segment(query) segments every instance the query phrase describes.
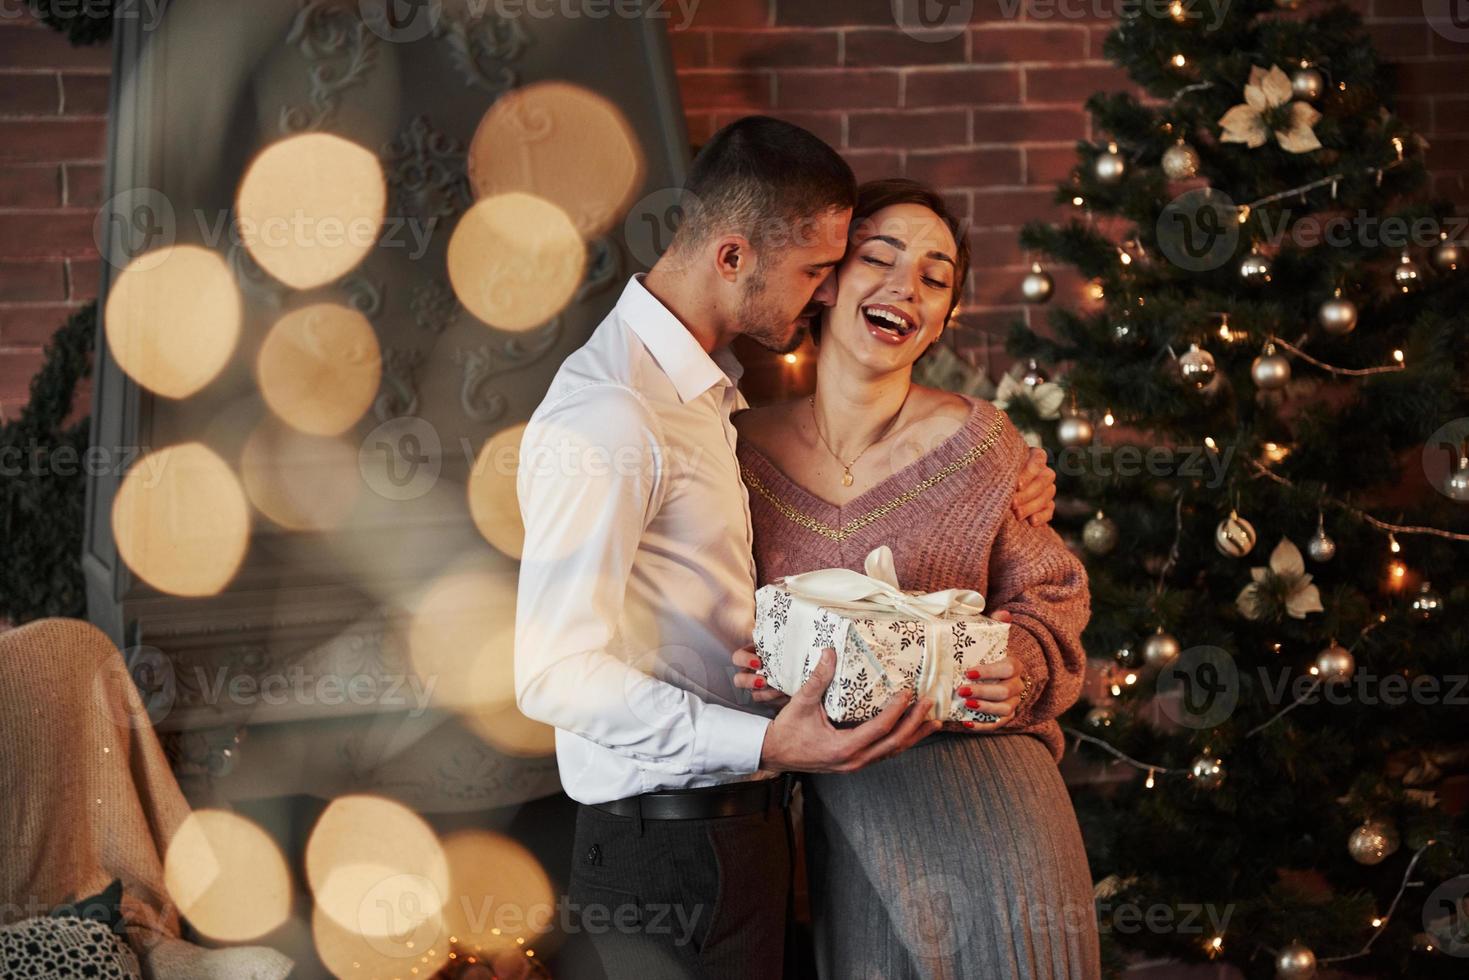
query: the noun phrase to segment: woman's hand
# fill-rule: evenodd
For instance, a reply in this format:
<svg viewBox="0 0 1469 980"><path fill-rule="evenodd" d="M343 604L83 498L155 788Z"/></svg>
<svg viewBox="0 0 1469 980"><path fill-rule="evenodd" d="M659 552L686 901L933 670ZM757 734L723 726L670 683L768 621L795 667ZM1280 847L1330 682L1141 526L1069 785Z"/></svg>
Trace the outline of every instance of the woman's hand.
<svg viewBox="0 0 1469 980"><path fill-rule="evenodd" d="M1016 491L1011 507L1017 518L1022 521L1028 520L1033 527L1049 522L1055 513L1056 473L1048 466L1045 450L1032 446L1019 474Z"/></svg>
<svg viewBox="0 0 1469 980"><path fill-rule="evenodd" d="M1025 690L1019 663L1008 655L1002 659L967 670L956 687L956 698L969 710L997 716L999 720L992 722L964 721L964 728L977 732L992 731L1008 726L1013 720ZM1011 616L1009 612L1002 610L992 614L991 618L998 622L1010 622Z"/></svg>
<svg viewBox="0 0 1469 980"><path fill-rule="evenodd" d="M755 674L761 664L753 644L749 644L732 653L732 660L737 671L733 679L734 686L739 689L750 691L753 702L763 704L775 704L781 707L790 700L789 696L768 686L764 678Z"/></svg>

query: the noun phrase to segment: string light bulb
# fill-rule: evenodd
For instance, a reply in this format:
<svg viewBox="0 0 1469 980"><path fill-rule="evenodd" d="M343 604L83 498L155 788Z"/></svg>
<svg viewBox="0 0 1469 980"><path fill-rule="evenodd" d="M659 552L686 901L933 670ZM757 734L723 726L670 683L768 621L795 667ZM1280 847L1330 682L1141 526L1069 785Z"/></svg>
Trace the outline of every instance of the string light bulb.
<svg viewBox="0 0 1469 980"><path fill-rule="evenodd" d="M1115 418L1109 407L1105 413L1103 419L1104 426L1112 427L1115 423Z"/></svg>
<svg viewBox="0 0 1469 980"><path fill-rule="evenodd" d="M1396 554L1401 552L1401 547L1392 532L1389 532L1388 539L1389 548L1390 552Z"/></svg>
<svg viewBox="0 0 1469 980"><path fill-rule="evenodd" d="M1155 771L1153 768L1149 768L1145 783L1145 788L1152 789L1155 787Z"/></svg>
<svg viewBox="0 0 1469 980"><path fill-rule="evenodd" d="M1170 59L1175 68L1183 68L1186 64L1186 57L1181 53L1177 53Z"/></svg>
<svg viewBox="0 0 1469 980"><path fill-rule="evenodd" d="M788 353L784 355L785 363L793 365L797 363L798 359L797 355L794 353Z"/></svg>

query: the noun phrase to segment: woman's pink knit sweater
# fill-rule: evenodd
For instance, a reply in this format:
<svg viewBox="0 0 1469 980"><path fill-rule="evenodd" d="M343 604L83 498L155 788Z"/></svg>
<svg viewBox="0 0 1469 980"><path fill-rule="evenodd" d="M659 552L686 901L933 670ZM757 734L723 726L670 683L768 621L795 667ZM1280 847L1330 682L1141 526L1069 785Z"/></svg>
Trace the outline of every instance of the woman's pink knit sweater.
<svg viewBox="0 0 1469 980"><path fill-rule="evenodd" d="M989 402L969 398L973 411L960 430L935 449L844 506L830 504L789 479L745 439L737 448L749 494L759 583L824 567L862 568L867 553L884 543L892 549L901 587L925 592L964 586L984 595L987 615L1004 609L1012 614L1009 649L1032 686L1014 721L999 732L1023 732L1043 738L1059 761L1065 744L1056 718L1079 698L1086 661L1080 638L1091 612L1085 570L1048 525L1037 528L1015 519L1010 506L1027 446L1009 419Z"/></svg>

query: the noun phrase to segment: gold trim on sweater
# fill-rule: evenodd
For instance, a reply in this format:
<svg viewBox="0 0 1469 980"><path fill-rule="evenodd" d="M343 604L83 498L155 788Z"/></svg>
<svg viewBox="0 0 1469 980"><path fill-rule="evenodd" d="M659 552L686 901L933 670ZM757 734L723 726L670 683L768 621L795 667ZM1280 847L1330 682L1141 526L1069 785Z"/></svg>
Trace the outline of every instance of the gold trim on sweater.
<svg viewBox="0 0 1469 980"><path fill-rule="evenodd" d="M991 448L1000 436L1006 416L1002 413L997 413L983 439L961 456L907 490L858 517L844 523L839 529L800 512L779 498L745 465L741 463L741 473L746 485L770 503L776 510L793 523L815 534L840 542L897 509L911 502L948 477L975 462Z"/></svg>

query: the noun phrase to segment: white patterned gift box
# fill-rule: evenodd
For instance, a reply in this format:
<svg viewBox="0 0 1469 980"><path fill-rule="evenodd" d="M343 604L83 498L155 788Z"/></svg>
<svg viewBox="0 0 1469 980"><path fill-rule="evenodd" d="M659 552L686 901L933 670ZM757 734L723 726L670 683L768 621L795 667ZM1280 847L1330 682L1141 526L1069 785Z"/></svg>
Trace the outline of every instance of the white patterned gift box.
<svg viewBox="0 0 1469 980"><path fill-rule="evenodd" d="M948 729L963 730L963 721L992 722L997 717L967 708L955 692L968 669L1005 658L1010 627L982 615L984 598L973 590L953 589L928 594L904 591L898 586L890 550L884 545L867 555L864 574L848 569L826 569L787 577L757 590L754 639L761 666L757 672L776 690L792 695L814 671L824 647L833 647L837 655L835 674L823 701L827 714L835 723L857 723L878 715L893 694L905 689L934 699L933 715Z"/></svg>

